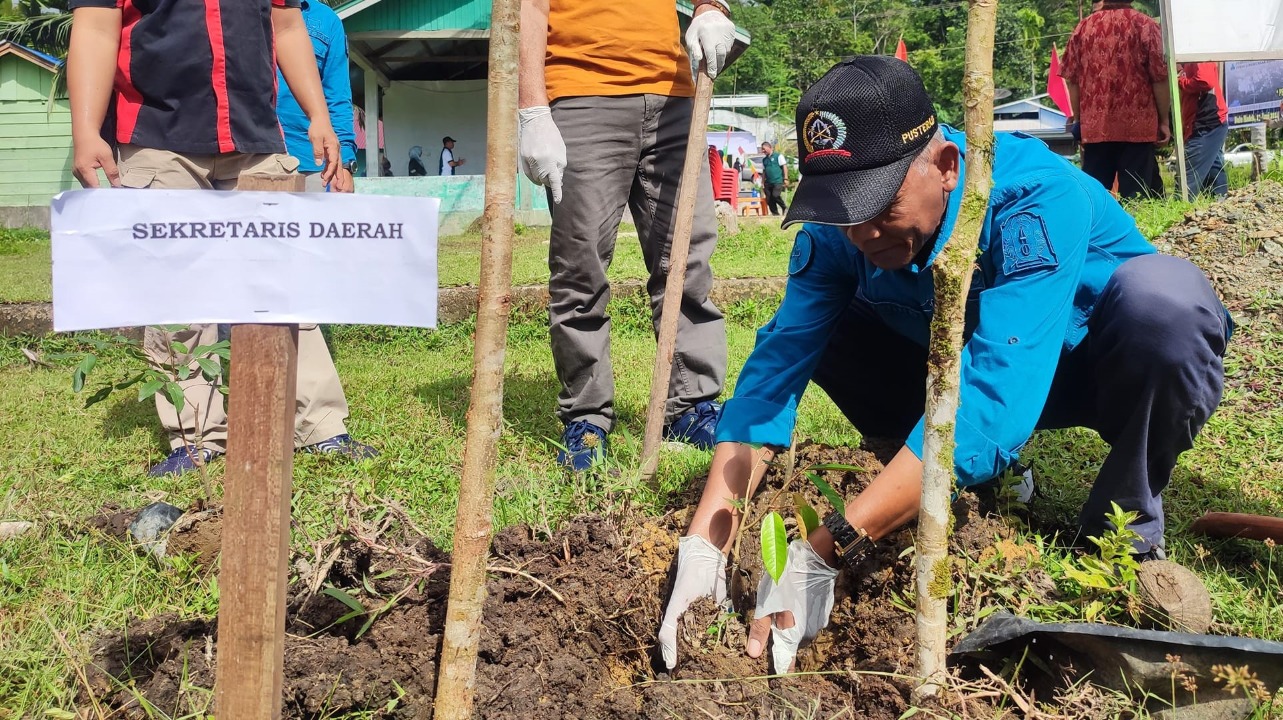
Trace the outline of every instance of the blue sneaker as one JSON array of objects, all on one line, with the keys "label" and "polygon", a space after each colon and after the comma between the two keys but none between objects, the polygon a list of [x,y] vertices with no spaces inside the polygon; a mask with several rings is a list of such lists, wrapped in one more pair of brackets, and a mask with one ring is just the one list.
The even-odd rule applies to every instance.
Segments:
[{"label": "blue sneaker", "polygon": [[711,450],[715,443],[715,432],[721,409],[720,404],[710,401],[701,402],[681,416],[672,424],[664,428],[664,440],[686,443],[703,450]]},{"label": "blue sneaker", "polygon": [[576,421],[568,424],[563,433],[557,457],[557,464],[568,467],[577,472],[588,470],[595,463],[604,459],[607,445],[607,432],[602,428],[586,421]]},{"label": "blue sneaker", "polygon": [[315,454],[334,454],[343,455],[354,460],[362,460],[377,457],[379,453],[375,448],[354,440],[349,434],[344,433],[311,445],[304,446],[299,450]]},{"label": "blue sneaker", "polygon": [[194,446],[188,445],[173,449],[164,460],[151,468],[147,475],[151,477],[158,477],[169,474],[180,475],[197,469],[196,459],[199,458],[201,465],[206,464],[223,453],[206,448],[198,449]]}]

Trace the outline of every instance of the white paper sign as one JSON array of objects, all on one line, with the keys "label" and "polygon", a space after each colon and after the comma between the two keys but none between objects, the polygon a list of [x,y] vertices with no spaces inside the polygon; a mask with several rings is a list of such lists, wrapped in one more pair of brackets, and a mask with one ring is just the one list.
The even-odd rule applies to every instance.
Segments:
[{"label": "white paper sign", "polygon": [[1283,58],[1283,0],[1171,0],[1176,61],[1211,60],[1237,60]]},{"label": "white paper sign", "polygon": [[149,325],[203,323],[348,323],[435,327],[437,311],[437,236],[439,199],[322,193],[225,192],[193,190],[96,189],[61,193],[52,202],[53,310],[54,330],[61,331]]}]

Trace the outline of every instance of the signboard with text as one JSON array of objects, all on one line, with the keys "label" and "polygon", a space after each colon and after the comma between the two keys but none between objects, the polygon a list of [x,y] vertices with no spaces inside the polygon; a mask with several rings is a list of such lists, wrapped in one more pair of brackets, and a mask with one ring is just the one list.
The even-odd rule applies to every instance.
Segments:
[{"label": "signboard with text", "polygon": [[194,190],[100,189],[62,192],[52,203],[53,313],[55,331],[188,323],[342,323],[434,327],[437,313],[437,199],[318,193],[220,192]]},{"label": "signboard with text", "polygon": [[1229,114],[1229,127],[1241,127],[1266,122],[1272,122],[1280,119],[1280,105],[1283,101],[1283,61],[1277,60],[1262,61],[1242,61],[1225,63],[1224,92]]}]

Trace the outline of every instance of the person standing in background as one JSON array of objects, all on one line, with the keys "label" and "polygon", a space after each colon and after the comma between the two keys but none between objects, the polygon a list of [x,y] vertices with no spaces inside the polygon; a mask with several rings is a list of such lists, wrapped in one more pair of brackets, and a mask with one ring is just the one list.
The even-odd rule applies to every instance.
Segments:
[{"label": "person standing in background", "polygon": [[[202,5],[180,0],[154,0],[146,10],[122,0],[72,0],[73,23],[66,68],[72,120],[74,174],[85,188],[99,187],[99,168],[113,187],[169,189],[234,190],[242,174],[287,174],[296,171],[300,161],[288,155],[276,109],[278,69],[307,119],[304,153],[319,170],[322,184],[334,181],[340,169],[340,149],[316,64],[316,52],[297,0],[208,0]],[[187,377],[179,381],[184,400],[181,410],[163,392],[155,395],[155,406],[171,448],[166,458],[148,470],[151,476],[186,473],[226,452],[228,415],[218,383],[205,380],[198,362],[214,356],[195,357],[189,350],[218,342],[217,324],[196,324],[177,331],[147,326],[142,345],[150,363],[156,368],[189,368]],[[344,424],[349,412],[339,380],[319,327],[298,335],[298,394],[294,443],[299,450],[362,458],[376,455],[374,449],[352,440]],[[217,292],[217,276],[206,272],[193,287],[196,292]],[[229,82],[228,67],[236,68],[235,82]],[[174,52],[183,51],[182,63],[174,62]]]},{"label": "person standing in background", "polygon": [[426,176],[426,168],[422,160],[423,149],[422,146],[417,145],[410,147],[407,171],[408,176]]},{"label": "person standing in background", "polygon": [[[354,192],[354,176],[356,168],[356,145],[349,74],[347,38],[341,20],[335,12],[319,0],[300,0],[300,7],[311,41],[332,126],[339,141],[341,162],[328,189],[335,192]],[[283,132],[288,153],[299,161],[298,172],[306,175],[309,192],[327,189],[320,176],[322,167],[314,161],[307,135],[308,119],[278,68],[277,115]]]},{"label": "person standing in background", "polygon": [[762,171],[765,197],[771,215],[781,215],[787,210],[783,194],[789,182],[787,162],[782,154],[775,152],[772,144],[768,141],[761,144],[761,151],[764,155]]},{"label": "person standing in background", "polygon": [[1062,71],[1069,91],[1072,116],[1066,124],[1080,123],[1083,171],[1109,189],[1117,176],[1119,192],[1124,199],[1164,193],[1155,155],[1155,145],[1170,141],[1170,97],[1160,28],[1152,18],[1131,8],[1131,3],[1110,0],[1079,23],[1066,46]]},{"label": "person standing in background", "polygon": [[1229,190],[1224,158],[1224,145],[1228,135],[1227,108],[1219,78],[1218,64],[1214,62],[1181,63],[1178,81],[1185,140],[1186,182],[1190,195],[1208,192],[1217,197],[1224,197]]},{"label": "person standing in background", "polygon": [[439,174],[442,176],[452,176],[456,174],[456,168],[460,167],[466,163],[466,159],[462,158],[456,159],[453,153],[456,141],[447,135],[442,141],[443,147],[440,155],[439,164]]},{"label": "person standing in background", "polygon": [[[694,90],[693,71],[704,59],[710,76],[718,74],[733,46],[735,29],[727,0],[696,0],[684,47],[675,5],[661,2],[636,3],[626,9],[593,0],[522,0],[519,103],[521,168],[531,181],[548,188],[552,224],[549,253],[550,335],[555,368],[561,385],[557,415],[564,425],[557,462],[582,472],[605,454],[608,435],[616,420],[613,373],[610,355],[609,283],[607,276],[624,207],[630,206],[648,273],[647,289],[656,332],[663,302],[676,215],[677,184],[682,174],[691,124]],[[718,238],[709,166],[702,162],[665,416],[665,438],[711,450],[727,363],[726,331],[722,314],[709,297],[713,282],[710,260]]]}]

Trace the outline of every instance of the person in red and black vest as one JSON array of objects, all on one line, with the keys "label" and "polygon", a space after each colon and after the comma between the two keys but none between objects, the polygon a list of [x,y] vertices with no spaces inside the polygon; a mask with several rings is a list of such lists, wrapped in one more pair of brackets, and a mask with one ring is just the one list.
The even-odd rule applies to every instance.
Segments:
[{"label": "person in red and black vest", "polygon": [[1184,130],[1187,186],[1191,195],[1208,192],[1217,197],[1224,197],[1229,190],[1224,158],[1224,145],[1228,135],[1227,108],[1221,87],[1217,62],[1199,63],[1184,63],[1180,64],[1179,84],[1181,108]]},{"label": "person in red and black vest", "polygon": [[[288,154],[276,108],[278,68],[308,121],[307,136],[323,182],[328,184],[340,169],[340,144],[333,129],[311,38],[296,0],[70,0],[73,17],[67,76],[72,119],[74,174],[85,188],[99,187],[99,169],[114,188],[234,189],[241,173],[292,174],[300,162]],[[227,417],[218,385],[204,379],[193,355],[171,356],[175,341],[190,349],[218,342],[217,326],[209,323],[172,332],[148,326],[143,344],[150,361],[158,367],[187,364],[194,370],[182,383],[185,398],[181,412],[162,394],[156,394],[156,406],[172,448],[168,456],[150,470],[152,476],[189,471],[226,451]],[[351,439],[346,430],[347,404],[322,333],[316,325],[300,327],[295,445],[307,451],[369,457],[374,450]]]}]

